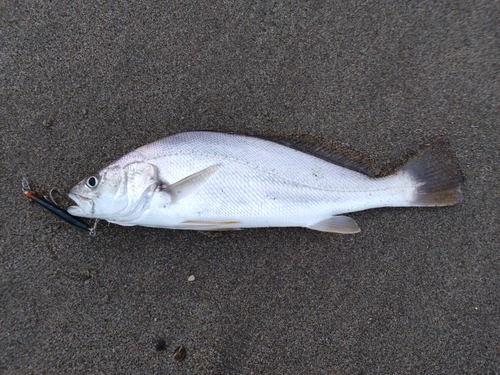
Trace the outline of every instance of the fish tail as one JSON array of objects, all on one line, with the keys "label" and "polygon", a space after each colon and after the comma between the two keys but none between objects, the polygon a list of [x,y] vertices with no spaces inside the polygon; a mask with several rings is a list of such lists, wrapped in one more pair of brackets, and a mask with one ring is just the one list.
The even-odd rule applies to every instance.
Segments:
[{"label": "fish tail", "polygon": [[433,143],[404,165],[397,173],[403,173],[412,179],[416,187],[413,193],[413,196],[409,203],[413,206],[447,206],[457,204],[461,196],[461,189],[464,179],[457,162],[450,149],[448,142],[440,140]]}]

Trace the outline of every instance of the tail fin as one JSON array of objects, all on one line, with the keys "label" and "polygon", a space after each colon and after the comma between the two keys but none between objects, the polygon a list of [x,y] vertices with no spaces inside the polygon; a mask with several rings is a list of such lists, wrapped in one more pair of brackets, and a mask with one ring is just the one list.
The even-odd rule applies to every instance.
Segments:
[{"label": "tail fin", "polygon": [[401,168],[398,172],[402,172],[410,176],[415,182],[417,187],[414,193],[414,198],[411,203],[415,206],[445,206],[457,204],[461,195],[461,186],[463,182],[463,176],[456,161],[449,148],[449,144],[444,141],[440,140],[435,142],[425,149]]}]

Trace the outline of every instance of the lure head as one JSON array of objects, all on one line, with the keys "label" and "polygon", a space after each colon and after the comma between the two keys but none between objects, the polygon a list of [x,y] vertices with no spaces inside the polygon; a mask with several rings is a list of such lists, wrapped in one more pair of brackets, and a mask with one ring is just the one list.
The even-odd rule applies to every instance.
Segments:
[{"label": "lure head", "polygon": [[139,215],[146,209],[157,186],[157,179],[156,168],[150,164],[139,162],[134,162],[124,166],[119,163],[115,163],[84,179],[71,189],[69,196],[77,204],[68,208],[68,212],[72,215],[81,217],[105,219],[119,222],[128,218]]}]

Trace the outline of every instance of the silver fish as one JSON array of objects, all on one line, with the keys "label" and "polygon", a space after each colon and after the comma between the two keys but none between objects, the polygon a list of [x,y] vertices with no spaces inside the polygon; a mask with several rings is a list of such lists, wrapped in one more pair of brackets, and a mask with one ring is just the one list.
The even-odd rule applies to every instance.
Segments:
[{"label": "silver fish", "polygon": [[69,196],[78,205],[67,208],[69,213],[76,216],[102,219],[124,226],[138,225],[161,228],[201,230],[229,230],[260,227],[304,227],[319,231],[343,233],[357,233],[360,229],[354,220],[340,214],[380,207],[427,206],[444,206],[456,204],[459,200],[462,174],[443,141],[433,144],[392,174],[384,177],[373,177],[345,167],[346,161],[336,164],[306,152],[289,147],[285,143],[242,135],[213,132],[187,132],[174,135],[144,146],[124,156],[105,168],[81,181],[70,191]]}]

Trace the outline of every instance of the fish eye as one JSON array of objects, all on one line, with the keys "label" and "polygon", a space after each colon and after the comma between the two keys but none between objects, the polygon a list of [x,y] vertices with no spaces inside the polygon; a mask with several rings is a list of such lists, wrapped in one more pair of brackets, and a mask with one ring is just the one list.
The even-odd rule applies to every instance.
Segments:
[{"label": "fish eye", "polygon": [[99,180],[98,176],[91,176],[87,179],[86,184],[86,186],[90,188],[95,188],[99,184]]}]

